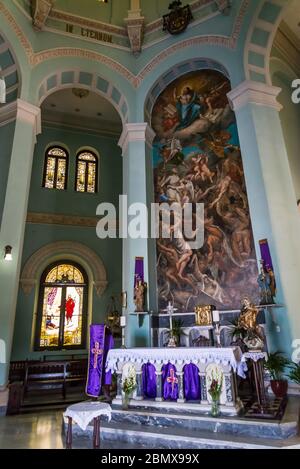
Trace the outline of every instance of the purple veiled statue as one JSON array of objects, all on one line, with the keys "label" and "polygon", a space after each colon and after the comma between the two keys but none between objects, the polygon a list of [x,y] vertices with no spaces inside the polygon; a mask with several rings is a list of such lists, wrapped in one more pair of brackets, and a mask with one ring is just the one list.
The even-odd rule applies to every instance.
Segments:
[{"label": "purple veiled statue", "polygon": [[199,370],[197,366],[191,363],[192,364],[185,365],[184,370],[183,368],[184,374],[184,378],[183,382],[184,386],[184,396],[187,401],[192,400],[200,400],[201,396],[200,391],[200,383]]},{"label": "purple veiled statue", "polygon": [[157,394],[156,389],[156,374],[155,372],[156,370],[154,365],[150,363],[147,363],[143,365],[142,370],[142,377],[143,393],[144,397],[151,398],[156,398]]},{"label": "purple veiled statue", "polygon": [[162,380],[163,394],[163,398],[166,400],[177,400],[178,398],[178,379],[176,373],[176,367],[170,363],[168,363],[162,367]]}]

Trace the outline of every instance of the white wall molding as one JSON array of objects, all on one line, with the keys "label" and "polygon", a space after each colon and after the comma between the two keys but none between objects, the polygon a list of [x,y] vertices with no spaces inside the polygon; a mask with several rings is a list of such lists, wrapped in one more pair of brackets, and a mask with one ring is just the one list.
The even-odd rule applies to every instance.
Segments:
[{"label": "white wall molding", "polygon": [[35,135],[37,135],[41,133],[41,111],[39,107],[32,105],[32,104],[18,98],[17,103],[17,112],[16,119],[22,121],[22,122],[26,122],[33,126],[35,130]]},{"label": "white wall molding", "polygon": [[227,94],[230,103],[233,110],[237,111],[250,103],[253,104],[270,107],[275,109],[278,111],[282,110],[282,105],[277,101],[277,97],[281,91],[281,88],[272,86],[257,82],[246,80],[239,85],[234,89]]},{"label": "white wall molding", "polygon": [[148,123],[131,123],[129,124],[125,124],[122,134],[118,143],[118,144],[122,149],[123,157],[126,152],[130,142],[143,142],[151,148],[156,134],[155,133]]}]

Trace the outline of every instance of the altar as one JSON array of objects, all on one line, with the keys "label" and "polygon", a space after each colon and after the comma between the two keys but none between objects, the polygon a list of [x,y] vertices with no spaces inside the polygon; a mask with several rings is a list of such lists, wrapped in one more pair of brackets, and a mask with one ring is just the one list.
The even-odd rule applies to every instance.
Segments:
[{"label": "altar", "polygon": [[[106,370],[117,374],[117,395],[113,402],[114,405],[122,405],[122,383],[129,370],[133,368],[136,376],[136,387],[129,404],[134,407],[144,407],[151,404],[151,407],[161,407],[162,403],[164,408],[183,406],[186,410],[190,407],[195,410],[206,412],[210,410],[212,400],[209,391],[212,380],[217,376],[221,377],[222,383],[222,390],[220,398],[220,406],[222,414],[237,415],[243,407],[237,391],[237,376],[244,378],[247,366],[240,347],[216,348],[168,348],[150,348],[112,349],[107,355]],[[189,388],[191,381],[195,382],[193,393]],[[170,384],[169,393],[166,393],[166,388]],[[151,384],[153,390],[149,391]]]}]

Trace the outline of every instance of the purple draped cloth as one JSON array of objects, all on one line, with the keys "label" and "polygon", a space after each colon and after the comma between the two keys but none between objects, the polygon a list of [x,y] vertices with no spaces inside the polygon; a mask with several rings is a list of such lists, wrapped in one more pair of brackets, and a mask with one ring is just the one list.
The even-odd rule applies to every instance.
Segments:
[{"label": "purple draped cloth", "polygon": [[106,328],[105,339],[104,357],[103,376],[102,380],[104,385],[111,385],[112,383],[112,374],[111,370],[107,371],[105,370],[106,366],[106,362],[108,353],[110,349],[114,348],[114,341],[113,336],[111,332],[108,328]]},{"label": "purple draped cloth", "polygon": [[143,396],[149,398],[156,398],[157,394],[156,387],[156,379],[155,366],[150,363],[147,363],[143,365],[142,370],[142,380],[143,392]]},{"label": "purple draped cloth", "polygon": [[168,363],[162,367],[162,380],[163,394],[163,398],[166,400],[177,400],[178,398],[178,379],[176,373],[176,367],[170,363]]},{"label": "purple draped cloth", "polygon": [[269,266],[272,270],[274,270],[272,260],[268,242],[268,240],[266,239],[259,241],[261,256],[261,258],[264,262],[264,266],[267,267]]},{"label": "purple draped cloth", "polygon": [[184,378],[183,382],[184,386],[184,396],[186,400],[198,400],[201,398],[200,391],[200,383],[199,370],[197,366],[191,363],[186,365],[185,366],[183,370],[184,372]]},{"label": "purple draped cloth", "polygon": [[91,397],[98,397],[100,396],[103,384],[110,384],[111,375],[108,373],[106,376],[105,369],[106,359],[109,348],[113,345],[113,341],[112,336],[110,339],[111,334],[108,328],[104,325],[90,325],[90,344],[89,355],[88,374],[86,388],[86,394]]},{"label": "purple draped cloth", "polygon": [[136,257],[135,260],[135,272],[134,287],[135,287],[137,283],[141,281],[143,284],[144,282],[144,258],[140,257]]}]

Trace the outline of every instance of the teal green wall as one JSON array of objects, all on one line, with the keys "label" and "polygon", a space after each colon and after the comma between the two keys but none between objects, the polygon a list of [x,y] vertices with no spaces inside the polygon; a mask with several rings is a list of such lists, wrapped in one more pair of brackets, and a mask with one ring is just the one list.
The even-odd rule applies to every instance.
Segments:
[{"label": "teal green wall", "polygon": [[[53,128],[44,128],[41,136],[39,136],[34,156],[31,184],[29,206],[28,210],[32,212],[55,213],[70,215],[95,216],[97,205],[102,201],[116,203],[119,195],[122,191],[122,159],[120,150],[117,145],[117,139],[79,133],[75,131],[58,130]],[[94,290],[93,294],[93,322],[103,322],[106,316],[106,311],[111,295],[119,295],[122,288],[122,240],[116,239],[101,240],[97,238],[95,228],[72,226],[67,226],[32,224],[27,224],[26,228],[22,264],[38,249],[50,243],[57,241],[73,241],[82,243],[96,252],[102,260],[107,271],[108,283],[108,288],[102,296],[98,297]],[[33,318],[35,294],[34,288],[27,297],[21,289],[19,293],[15,325],[12,360],[20,360],[30,358],[40,358],[45,354],[38,352],[33,352],[31,347]],[[70,152],[68,189],[64,191],[51,190],[42,188],[42,180],[45,148],[53,142],[58,143],[64,143]],[[75,194],[74,187],[76,150],[86,145],[98,151],[100,155],[100,163],[99,194]],[[45,353],[46,355],[51,355],[50,351]],[[61,352],[52,352],[56,355]]]},{"label": "teal green wall", "polygon": [[14,134],[15,124],[14,122],[1,127],[0,128],[0,224],[1,226],[2,214],[4,205],[6,189],[7,180],[9,169],[11,153]]},{"label": "teal green wall", "polygon": [[294,104],[291,99],[292,91],[291,84],[291,80],[280,73],[276,73],[273,77],[273,84],[280,87],[282,91],[279,96],[278,100],[283,105],[283,109],[281,110],[280,115],[287,150],[289,159],[290,167],[296,195],[296,200],[300,199],[300,120],[300,108],[299,104]]}]

